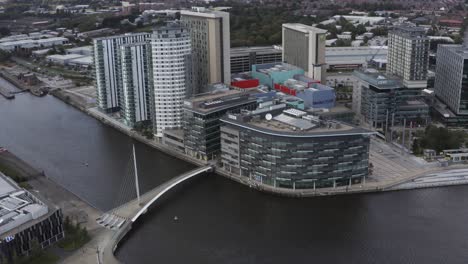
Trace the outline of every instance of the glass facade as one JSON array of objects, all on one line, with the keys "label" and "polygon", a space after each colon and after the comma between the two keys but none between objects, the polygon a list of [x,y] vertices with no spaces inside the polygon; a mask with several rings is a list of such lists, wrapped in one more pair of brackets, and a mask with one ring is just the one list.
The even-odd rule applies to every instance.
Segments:
[{"label": "glass facade", "polygon": [[463,70],[461,84],[460,98],[459,105],[459,113],[462,114],[468,114],[468,60],[464,59],[463,62]]},{"label": "glass facade", "polygon": [[370,138],[366,133],[356,134],[329,136],[325,134],[321,136],[301,137],[272,135],[267,132],[263,133],[257,130],[231,124],[227,124],[222,127],[221,144],[222,153],[221,158],[223,165],[226,170],[271,186],[295,189],[307,189],[345,185],[359,182],[368,175],[369,151]]},{"label": "glass facade", "polygon": [[189,108],[184,110],[183,128],[184,126],[184,140],[187,151],[200,159],[209,160],[216,158],[219,154],[220,150],[220,127],[221,123],[220,118],[228,112],[238,112],[242,109],[247,109],[251,110],[256,108],[256,101],[249,100],[242,104],[207,113],[202,113],[196,112]]},{"label": "glass facade", "polygon": [[0,241],[0,259],[5,258],[11,261],[13,255],[20,256],[27,254],[32,248],[33,242],[37,241],[42,249],[52,245],[60,240],[64,238],[63,219],[62,211],[59,209],[51,213],[46,218],[19,231],[1,240]]},{"label": "glass facade", "polygon": [[373,127],[384,127],[387,121],[390,123],[393,115],[394,115],[394,124],[402,124],[405,118],[408,122],[414,122],[420,124],[425,124],[429,118],[429,106],[423,102],[422,94],[420,89],[399,88],[391,89],[381,89],[371,85],[367,86],[363,85],[361,87],[361,112],[367,123],[372,124]]}]

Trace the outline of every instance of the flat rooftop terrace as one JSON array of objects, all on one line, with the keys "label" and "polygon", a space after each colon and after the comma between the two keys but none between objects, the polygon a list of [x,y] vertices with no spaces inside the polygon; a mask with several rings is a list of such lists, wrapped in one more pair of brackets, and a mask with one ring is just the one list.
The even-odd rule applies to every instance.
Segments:
[{"label": "flat rooftop terrace", "polygon": [[191,98],[191,99],[184,101],[184,108],[188,110],[202,114],[206,114],[228,108],[238,105],[256,101],[256,98],[250,96],[260,91],[254,89],[252,90],[245,91],[233,90],[229,90],[220,92],[212,93]]},{"label": "flat rooftop terrace", "polygon": [[402,80],[395,76],[380,72],[377,71],[372,69],[367,69],[369,70],[357,70],[353,72],[353,75],[359,79],[366,82],[371,85],[379,89],[395,89],[402,88],[403,86]]},{"label": "flat rooftop terrace", "polygon": [[240,47],[232,48],[230,49],[230,53],[231,57],[242,56],[247,55],[251,53],[255,53],[259,54],[266,53],[277,53],[281,54],[283,50],[278,47],[272,46],[255,46],[253,47]]},{"label": "flat rooftop terrace", "polygon": [[302,137],[321,137],[360,134],[373,134],[373,132],[336,121],[326,121],[322,120],[317,116],[311,115],[303,111],[295,109],[285,109],[282,113],[274,115],[270,113],[250,116],[248,114],[230,115],[222,119],[225,123],[236,125],[267,134],[279,136]]},{"label": "flat rooftop terrace", "polygon": [[296,66],[290,64],[284,63],[269,63],[267,64],[258,64],[253,66],[255,69],[255,71],[267,74],[267,73],[282,72],[286,72],[296,70],[302,70],[302,69]]},{"label": "flat rooftop terrace", "polygon": [[4,235],[10,231],[41,217],[48,213],[48,206],[32,195],[32,194],[16,185],[11,179],[7,178],[4,174],[0,173],[0,236]]}]

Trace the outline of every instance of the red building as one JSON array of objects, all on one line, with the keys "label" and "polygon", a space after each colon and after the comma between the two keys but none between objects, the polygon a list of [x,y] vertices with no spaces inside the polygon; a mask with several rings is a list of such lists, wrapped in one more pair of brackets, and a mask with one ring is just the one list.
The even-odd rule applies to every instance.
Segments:
[{"label": "red building", "polygon": [[257,79],[249,79],[239,78],[235,78],[231,81],[231,85],[235,87],[243,89],[254,88],[259,86],[259,80]]},{"label": "red building", "polygon": [[454,27],[462,27],[463,23],[463,21],[462,20],[450,19],[441,19],[440,21],[439,19],[439,24],[443,26]]}]

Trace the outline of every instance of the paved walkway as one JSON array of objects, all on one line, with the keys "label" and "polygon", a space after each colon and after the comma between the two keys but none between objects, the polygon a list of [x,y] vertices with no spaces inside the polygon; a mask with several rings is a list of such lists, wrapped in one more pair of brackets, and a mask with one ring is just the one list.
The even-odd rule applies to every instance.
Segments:
[{"label": "paved walkway", "polygon": [[454,169],[432,173],[423,176],[401,184],[395,186],[390,189],[392,190],[397,190],[410,189],[425,188],[456,185],[468,184],[468,168],[463,168],[459,169]]}]

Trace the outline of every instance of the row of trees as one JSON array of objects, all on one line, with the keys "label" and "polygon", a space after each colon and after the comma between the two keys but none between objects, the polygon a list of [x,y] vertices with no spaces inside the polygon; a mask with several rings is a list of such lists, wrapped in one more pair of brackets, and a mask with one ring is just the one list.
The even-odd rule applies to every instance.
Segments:
[{"label": "row of trees", "polygon": [[292,10],[286,9],[266,7],[264,8],[256,6],[243,4],[241,5],[234,5],[230,11],[230,15],[231,19],[230,23],[231,31],[231,44],[233,47],[240,46],[271,45],[281,43],[282,37],[282,23],[301,23],[310,25],[317,22],[316,18],[305,16],[294,16]]},{"label": "row of trees", "polygon": [[68,216],[67,216],[64,221],[63,226],[64,224],[65,237],[63,240],[58,243],[58,246],[66,250],[75,250],[82,247],[85,244],[90,240],[90,237],[85,227],[81,227],[80,224],[75,224],[70,220]]},{"label": "row of trees", "polygon": [[425,131],[420,131],[415,134],[415,138],[412,147],[413,153],[418,155],[422,154],[424,149],[434,149],[438,153],[446,149],[455,149],[459,148],[464,144],[467,137],[466,133],[462,131],[453,131],[443,127],[438,127],[431,125],[426,128]]}]

